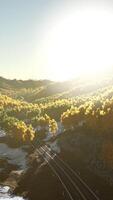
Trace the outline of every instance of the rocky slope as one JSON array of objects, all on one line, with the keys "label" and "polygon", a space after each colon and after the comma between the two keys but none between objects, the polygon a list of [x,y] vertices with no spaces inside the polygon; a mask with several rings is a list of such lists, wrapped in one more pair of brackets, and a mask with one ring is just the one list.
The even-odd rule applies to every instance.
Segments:
[{"label": "rocky slope", "polygon": [[[95,134],[91,133],[90,134],[78,131],[67,131],[57,137],[55,141],[49,141],[50,145],[58,155],[62,159],[70,165],[72,169],[74,169],[102,200],[112,200],[113,192],[112,193],[113,181],[113,174],[112,170],[113,164],[112,166],[113,161],[112,156],[112,144],[113,139],[109,136],[105,136],[104,139],[100,136],[96,136]],[[9,175],[6,177],[4,177],[4,185],[8,185],[12,187],[15,194],[16,195],[22,196],[31,200],[39,199],[46,200],[52,199],[57,200],[65,200],[66,195],[62,186],[58,179],[55,175],[51,170],[46,162],[42,158],[33,148],[28,153],[29,156],[26,157],[27,165],[27,169],[20,170],[20,166],[18,169],[18,165],[15,165],[16,168],[12,168],[7,174]],[[107,146],[110,146],[111,156],[110,158],[105,156],[105,152],[109,150]],[[5,161],[2,161],[3,166],[9,164]],[[109,193],[109,198],[107,197]]]}]

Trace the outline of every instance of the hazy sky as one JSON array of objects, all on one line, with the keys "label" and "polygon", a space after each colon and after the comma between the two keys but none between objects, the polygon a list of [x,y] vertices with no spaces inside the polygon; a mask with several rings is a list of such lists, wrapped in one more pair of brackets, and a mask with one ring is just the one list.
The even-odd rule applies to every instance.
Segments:
[{"label": "hazy sky", "polygon": [[[0,0],[0,75],[8,78],[29,79],[29,78],[36,79],[52,79],[59,80],[63,79],[73,78],[72,73],[70,73],[70,65],[71,67],[71,72],[74,67],[74,71],[76,76],[76,69],[83,64],[80,60],[85,51],[89,52],[90,51],[86,48],[77,49],[81,45],[87,46],[87,43],[84,43],[85,37],[82,42],[82,40],[84,33],[85,28],[87,29],[86,36],[87,36],[89,32],[88,25],[90,28],[90,20],[86,23],[85,27],[80,27],[84,24],[83,20],[84,14],[84,9],[88,10],[88,12],[85,12],[85,20],[91,16],[93,21],[97,13],[97,21],[94,21],[95,24],[98,20],[99,13],[102,13],[103,19],[102,24],[105,19],[106,27],[110,18],[111,27],[113,26],[112,15],[112,10],[113,6],[112,1],[107,0],[105,1],[95,1],[67,0],[69,1],[63,0]],[[101,63],[102,58],[106,52],[103,52],[103,54],[99,56],[98,62],[100,65],[108,62],[109,65],[113,64],[111,58],[109,56]],[[108,45],[106,41],[105,47],[109,50],[110,48],[110,55],[112,54],[112,50],[110,44]],[[90,59],[94,59],[94,51],[90,56]],[[109,37],[109,31],[103,36],[107,37],[105,39]],[[81,51],[81,49],[85,49],[82,53],[77,55],[78,51]],[[111,14],[107,17],[107,19],[104,11]],[[90,61],[85,62],[84,66],[88,64],[90,67]],[[112,44],[112,35],[108,42]],[[112,31],[109,24],[108,30],[112,33]],[[94,15],[90,14],[94,8]],[[103,24],[102,31],[106,29]],[[80,29],[77,34],[76,28]],[[73,13],[69,21],[69,16]],[[70,26],[70,20],[73,24]],[[80,11],[79,15],[75,14]],[[90,48],[89,44],[90,46],[89,42],[87,47]],[[74,33],[76,39],[74,41]],[[81,43],[77,43],[80,39]],[[77,46],[76,50],[73,46]],[[78,37],[81,33],[81,38]],[[77,15],[79,19],[77,22]],[[98,36],[97,34],[96,39],[97,41]],[[70,53],[72,50],[72,57]],[[97,30],[99,25],[97,24]],[[65,51],[66,48],[69,51]],[[98,56],[96,55],[96,61]],[[78,70],[78,75],[80,72]],[[63,78],[63,73],[65,74]],[[104,37],[102,43],[104,41]],[[101,24],[101,18],[100,21]]]}]

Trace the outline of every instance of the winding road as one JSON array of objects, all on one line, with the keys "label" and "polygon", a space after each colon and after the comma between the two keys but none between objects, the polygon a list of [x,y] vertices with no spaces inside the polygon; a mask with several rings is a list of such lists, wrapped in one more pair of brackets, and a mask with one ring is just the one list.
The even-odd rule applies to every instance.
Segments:
[{"label": "winding road", "polygon": [[37,153],[41,155],[40,156],[44,157],[43,158],[47,163],[53,172],[57,177],[61,183],[64,189],[65,193],[65,199],[70,200],[68,199],[75,200],[100,200],[100,199],[92,190],[81,178],[76,171],[75,171],[55,153],[53,152],[51,148],[50,148],[46,145],[44,146],[42,146],[38,149],[36,149]]}]

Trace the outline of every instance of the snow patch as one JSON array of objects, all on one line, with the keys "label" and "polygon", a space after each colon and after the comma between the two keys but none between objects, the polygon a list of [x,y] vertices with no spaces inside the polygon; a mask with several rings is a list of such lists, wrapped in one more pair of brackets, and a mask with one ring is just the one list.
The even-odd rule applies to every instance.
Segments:
[{"label": "snow patch", "polygon": [[6,186],[0,186],[0,200],[25,200],[21,197],[15,196],[12,196],[10,193],[10,187]]},{"label": "snow patch", "polygon": [[6,158],[8,161],[8,163],[17,165],[21,168],[19,169],[23,169],[27,168],[26,158],[27,152],[25,152],[20,148],[14,148],[16,149],[8,147],[6,144],[1,143],[0,146],[0,157],[2,158]]},{"label": "snow patch", "polygon": [[57,141],[52,142],[54,143],[49,144],[51,149],[55,152],[58,153],[60,153],[60,147],[58,145]]},{"label": "snow patch", "polygon": [[6,135],[5,131],[4,131],[0,129],[0,138],[7,136]]}]

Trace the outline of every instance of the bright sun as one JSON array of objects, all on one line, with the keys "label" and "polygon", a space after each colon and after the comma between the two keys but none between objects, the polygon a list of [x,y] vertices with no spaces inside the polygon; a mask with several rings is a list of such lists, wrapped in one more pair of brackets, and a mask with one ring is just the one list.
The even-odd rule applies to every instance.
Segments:
[{"label": "bright sun", "polygon": [[43,62],[45,62],[45,66],[51,75],[50,79],[59,80],[64,80],[74,78],[78,76],[85,76],[93,74],[102,73],[106,70],[113,65],[113,25],[112,27],[113,20],[113,16],[110,12],[97,10],[93,10],[85,10],[77,11],[72,14],[67,15],[61,18],[56,22],[52,29],[47,32],[42,46]]}]

